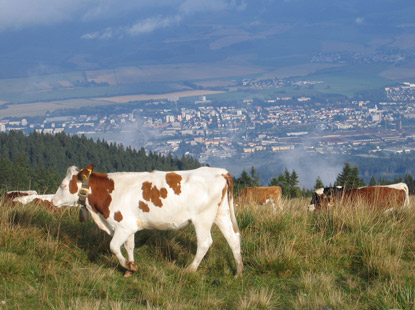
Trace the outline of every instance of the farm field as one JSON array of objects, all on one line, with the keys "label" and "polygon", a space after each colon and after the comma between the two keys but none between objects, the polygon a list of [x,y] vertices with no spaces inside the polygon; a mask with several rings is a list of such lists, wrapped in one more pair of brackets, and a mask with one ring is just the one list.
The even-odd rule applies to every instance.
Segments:
[{"label": "farm field", "polygon": [[242,237],[242,248],[245,267],[243,276],[234,279],[235,266],[230,249],[217,228],[213,229],[213,244],[196,274],[183,271],[195,254],[196,240],[193,229],[189,227],[178,231],[143,231],[136,234],[136,261],[139,271],[130,278],[125,278],[117,260],[109,251],[109,237],[92,222],[78,223],[78,208],[48,210],[35,204],[23,206],[0,202],[0,309],[253,309],[413,309],[415,301],[415,256],[414,201],[410,208],[388,212],[370,210],[362,206],[337,208],[327,212],[311,213],[307,211],[308,199],[284,200],[284,210],[276,215],[260,206],[243,206],[236,210]]},{"label": "farm field", "polygon": [[[205,94],[210,95],[213,100],[231,101],[257,97],[262,98],[274,98],[280,96],[319,96],[333,94],[348,96],[354,96],[358,91],[373,90],[379,90],[386,86],[395,84],[400,77],[408,76],[406,68],[391,68],[385,65],[368,64],[364,65],[348,65],[308,64],[303,66],[287,66],[264,72],[250,68],[230,67],[215,71],[218,67],[211,68],[186,65],[174,67],[161,68],[157,66],[151,66],[144,68],[122,68],[106,71],[76,72],[10,79],[0,79],[0,108],[2,117],[17,117],[42,115],[47,111],[53,111],[57,109],[76,108],[87,106],[96,106],[111,103],[135,100],[165,99],[173,97],[199,96]],[[289,86],[274,89],[256,90],[237,90],[238,81],[245,79],[272,79],[275,78],[289,78],[295,80],[319,81],[323,83],[308,87]],[[188,85],[196,85],[217,88],[213,90],[197,90]],[[200,76],[196,74],[198,69],[202,70]]]},{"label": "farm field", "polygon": [[69,109],[79,109],[89,107],[101,106],[140,101],[153,100],[160,100],[179,97],[195,97],[203,95],[217,94],[222,92],[217,91],[199,90],[189,90],[187,91],[173,92],[161,94],[142,94],[121,96],[96,98],[74,99],[25,103],[9,105],[1,110],[1,117],[5,118],[8,117],[12,117],[35,116],[44,115],[48,112],[52,112],[56,110]]}]

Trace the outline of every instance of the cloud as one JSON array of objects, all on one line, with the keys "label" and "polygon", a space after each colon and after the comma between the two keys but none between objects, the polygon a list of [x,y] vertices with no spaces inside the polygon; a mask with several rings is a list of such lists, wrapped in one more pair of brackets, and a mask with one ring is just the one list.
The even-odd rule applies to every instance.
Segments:
[{"label": "cloud", "polygon": [[170,17],[164,18],[160,16],[156,16],[158,17],[148,18],[142,21],[140,21],[136,23],[132,26],[126,29],[126,33],[132,36],[140,35],[140,34],[153,32],[154,31],[158,29],[167,27],[176,24],[180,22],[181,18],[180,16]]},{"label": "cloud", "polygon": [[172,17],[167,17],[155,16],[157,17],[148,18],[141,21],[135,22],[132,26],[124,27],[113,28],[109,27],[101,31],[87,33],[81,36],[81,39],[90,40],[107,40],[113,38],[122,38],[126,36],[137,36],[143,34],[150,33],[159,29],[165,28],[179,23],[182,17],[178,16]]},{"label": "cloud", "polygon": [[99,32],[100,31],[88,33],[81,36],[81,39],[89,39],[87,40],[96,39],[105,40],[109,39],[113,37],[113,30],[110,26],[103,31]]},{"label": "cloud", "polygon": [[357,17],[355,20],[355,23],[358,24],[363,24],[365,21],[365,19],[361,17]]},{"label": "cloud", "polygon": [[[166,27],[162,24],[168,25],[173,24],[177,17],[174,17],[204,12],[220,11],[228,9],[241,10],[245,9],[247,0],[157,0],[153,1],[143,0],[34,0],[0,0],[0,31],[15,30],[36,26],[52,25],[64,22],[85,22],[97,20],[110,20],[116,18],[120,19],[129,14],[136,14],[144,20],[132,26],[131,32],[144,30],[146,26],[151,30],[151,27]],[[164,15],[157,20],[151,17],[158,14]]]},{"label": "cloud", "polygon": [[62,0],[58,1],[52,0],[12,0],[0,0],[0,32],[9,29],[19,29],[36,25],[48,25],[72,19],[71,18],[76,14],[84,9],[90,2],[96,2],[96,0]]},{"label": "cloud", "polygon": [[45,0],[0,0],[0,31],[13,30],[17,30],[35,26],[53,25],[64,22],[86,22],[96,20],[110,20],[114,18],[121,18],[127,14],[137,12],[138,15],[141,11],[153,11],[176,8],[184,0],[157,0],[155,1],[141,0]]}]

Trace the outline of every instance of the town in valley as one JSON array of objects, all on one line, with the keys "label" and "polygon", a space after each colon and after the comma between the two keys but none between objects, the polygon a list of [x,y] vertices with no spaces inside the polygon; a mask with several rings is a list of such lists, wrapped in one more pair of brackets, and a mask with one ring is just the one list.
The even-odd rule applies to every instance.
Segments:
[{"label": "town in valley", "polygon": [[[405,153],[415,149],[415,84],[407,82],[384,88],[382,101],[369,98],[350,99],[346,98],[323,99],[306,96],[277,96],[265,99],[253,92],[251,96],[237,100],[220,101],[204,96],[185,100],[175,97],[164,100],[150,100],[122,105],[91,109],[83,111],[69,109],[35,118],[26,117],[0,120],[0,133],[19,129],[27,134],[33,131],[52,134],[63,132],[101,139],[164,154],[184,155],[194,157],[202,163],[209,163],[214,157],[223,159],[248,156],[259,153],[288,153],[294,151],[312,154],[345,154],[358,153],[368,156],[374,156],[378,153]],[[286,86],[311,88],[324,82],[308,80],[296,81],[272,79],[259,81],[245,80],[241,82],[240,89],[255,91]]]}]

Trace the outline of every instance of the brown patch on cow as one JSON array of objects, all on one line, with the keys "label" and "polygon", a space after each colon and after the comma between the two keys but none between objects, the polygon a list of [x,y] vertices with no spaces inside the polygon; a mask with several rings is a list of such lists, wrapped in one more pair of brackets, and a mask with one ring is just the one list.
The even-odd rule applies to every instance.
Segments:
[{"label": "brown patch on cow", "polygon": [[166,188],[161,188],[160,193],[161,197],[165,199],[166,197],[167,199],[167,195],[168,193]]},{"label": "brown patch on cow", "polygon": [[143,201],[139,201],[139,209],[140,209],[144,212],[150,212],[149,206],[144,202]]},{"label": "brown patch on cow", "polygon": [[222,175],[225,179],[227,182],[229,190],[230,196],[231,197],[233,197],[233,179],[230,173],[228,172],[227,174],[223,175]]},{"label": "brown patch on cow", "polygon": [[109,209],[112,199],[110,195],[114,189],[114,181],[108,178],[108,174],[92,173],[89,180],[89,187],[91,188],[91,192],[88,196],[88,199],[91,206],[96,213],[100,213],[107,219],[111,213]]},{"label": "brown patch on cow", "polygon": [[167,190],[163,187],[160,191],[156,186],[152,186],[152,182],[144,182],[142,185],[142,197],[147,201],[151,201],[154,205],[158,207],[162,207],[163,205],[161,198],[166,198],[167,196]]},{"label": "brown patch on cow", "polygon": [[71,194],[76,194],[78,191],[78,186],[77,184],[78,180],[78,176],[76,175],[74,175],[69,183],[69,190]]},{"label": "brown patch on cow", "polygon": [[120,211],[116,211],[118,212],[114,213],[114,218],[117,222],[121,222],[123,219],[122,213]]},{"label": "brown patch on cow", "polygon": [[219,203],[219,207],[221,205],[225,197],[228,187],[227,183],[226,183],[222,191],[222,195],[221,199]]},{"label": "brown patch on cow", "polygon": [[[17,191],[10,191],[6,193],[6,201],[10,201],[14,199],[14,198],[26,196],[31,195],[31,194],[27,192]],[[37,194],[34,190],[33,193],[33,194]]]},{"label": "brown patch on cow", "polygon": [[181,193],[181,184],[182,176],[179,175],[179,174],[172,172],[166,174],[166,181],[168,184],[170,188],[172,188],[175,194],[178,195]]},{"label": "brown patch on cow", "polygon": [[[234,205],[233,204],[232,200],[233,198],[233,179],[230,173],[228,172],[227,174],[223,174],[221,175],[225,178],[226,182],[224,189],[222,191],[222,202],[224,198],[227,191],[228,194],[228,201],[230,206]],[[236,220],[236,219],[233,215],[232,220],[232,224],[234,232],[238,234],[239,230]],[[231,209],[231,213],[235,211]]]},{"label": "brown patch on cow", "polygon": [[33,203],[40,206],[47,208],[50,211],[54,212],[58,209],[57,208],[53,206],[53,205],[50,201],[37,198],[36,198],[31,202]]},{"label": "brown patch on cow", "polygon": [[144,182],[142,185],[142,196],[144,200],[150,201],[151,199],[151,191],[152,183],[150,182]]}]

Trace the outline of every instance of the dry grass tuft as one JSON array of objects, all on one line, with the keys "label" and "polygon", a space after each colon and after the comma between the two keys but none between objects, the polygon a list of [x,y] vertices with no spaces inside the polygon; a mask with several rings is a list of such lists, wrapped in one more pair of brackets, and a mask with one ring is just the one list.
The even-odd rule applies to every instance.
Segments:
[{"label": "dry grass tuft", "polygon": [[275,304],[278,298],[274,296],[274,291],[266,287],[259,290],[253,289],[249,290],[248,294],[242,297],[240,296],[238,307],[238,309],[244,310],[263,309],[275,309]]}]

